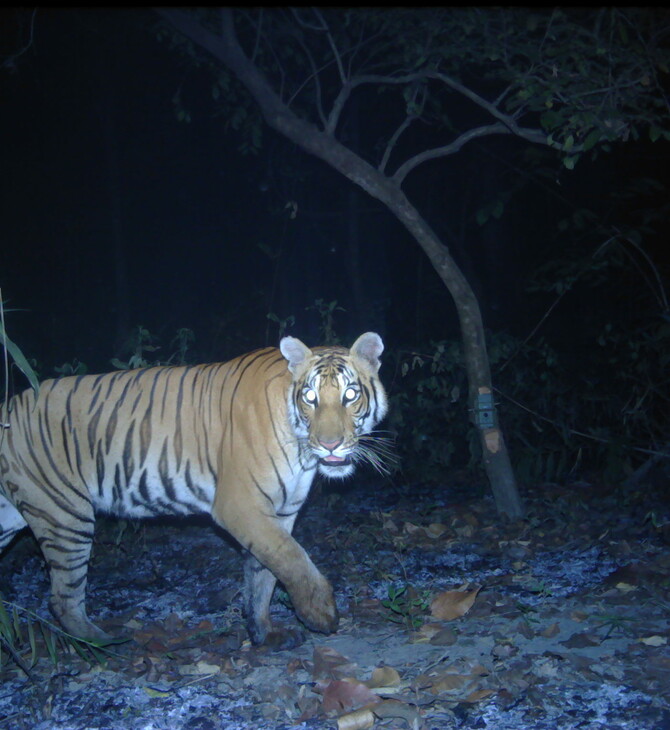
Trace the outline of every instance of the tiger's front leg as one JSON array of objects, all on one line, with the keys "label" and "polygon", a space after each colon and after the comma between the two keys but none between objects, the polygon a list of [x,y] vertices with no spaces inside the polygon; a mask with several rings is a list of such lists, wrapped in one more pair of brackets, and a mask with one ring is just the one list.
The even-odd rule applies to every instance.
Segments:
[{"label": "tiger's front leg", "polygon": [[276,642],[269,612],[270,602],[277,578],[283,584],[291,599],[298,617],[310,629],[324,633],[331,633],[337,630],[339,619],[331,584],[318,570],[305,551],[290,534],[293,519],[284,527],[281,519],[267,514],[267,504],[249,500],[219,489],[214,502],[213,516],[252,556],[245,567],[245,604],[250,635],[253,643]]}]

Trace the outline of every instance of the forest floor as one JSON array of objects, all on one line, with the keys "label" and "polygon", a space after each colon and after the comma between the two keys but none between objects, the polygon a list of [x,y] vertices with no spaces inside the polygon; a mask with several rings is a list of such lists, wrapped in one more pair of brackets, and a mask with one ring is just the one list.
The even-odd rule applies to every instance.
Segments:
[{"label": "forest floor", "polygon": [[[376,728],[538,730],[564,728],[641,730],[670,728],[670,521],[666,482],[634,491],[609,490],[586,483],[564,487],[549,485],[524,493],[529,516],[516,524],[500,522],[490,498],[456,488],[404,488],[360,483],[345,494],[320,492],[309,501],[296,528],[296,537],[335,586],[341,621],[339,632],[329,637],[305,631],[305,643],[293,650],[276,652],[250,646],[240,613],[241,560],[236,548],[205,519],[166,524],[99,521],[89,580],[89,614],[108,631],[120,626],[133,640],[114,646],[101,664],[88,663],[71,649],[55,646],[53,662],[38,631],[35,638],[37,657],[28,677],[0,647],[0,729],[233,730],[296,728]],[[46,615],[47,575],[33,539],[26,534],[0,560],[0,588],[6,600]],[[279,591],[273,603],[273,617],[287,625],[297,624],[286,597]],[[29,666],[32,653],[24,626],[24,644],[16,643],[19,659]]]}]

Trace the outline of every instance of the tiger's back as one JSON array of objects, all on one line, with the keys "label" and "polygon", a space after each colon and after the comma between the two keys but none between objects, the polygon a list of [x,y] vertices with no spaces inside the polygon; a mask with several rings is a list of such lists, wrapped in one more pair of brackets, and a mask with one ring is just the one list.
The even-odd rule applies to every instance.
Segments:
[{"label": "tiger's back", "polygon": [[[4,437],[0,446],[0,549],[27,523],[36,536],[51,572],[51,609],[68,631],[87,638],[103,638],[103,633],[89,621],[84,606],[87,572],[96,510],[135,517],[208,512],[251,553],[247,561],[245,599],[252,639],[260,643],[272,630],[269,618],[269,602],[277,577],[284,582],[304,623],[318,630],[332,631],[337,622],[331,587],[290,534],[296,516],[305,499],[319,463],[319,440],[302,434],[293,394],[309,360],[313,365],[333,354],[327,347],[310,350],[293,338],[284,338],[294,344],[289,355],[275,347],[256,351],[224,363],[183,367],[164,367],[65,378],[43,382],[37,399],[31,390],[10,399],[8,412],[3,406]],[[364,372],[369,360],[362,356],[355,358],[358,377],[377,374]],[[305,587],[320,597],[313,606]],[[342,348],[336,348],[338,357],[352,357]],[[386,409],[382,390],[380,412]],[[341,459],[334,451],[330,461]],[[338,471],[324,464],[323,470]]]},{"label": "tiger's back", "polygon": [[[0,453],[0,490],[20,506],[25,489],[31,490],[30,502],[41,501],[40,508],[50,511],[59,499],[65,498],[64,509],[77,507],[77,501],[90,501],[95,510],[124,516],[141,517],[165,514],[187,514],[210,511],[216,485],[217,462],[224,440],[234,440],[233,409],[244,409],[262,371],[265,375],[265,387],[270,406],[257,414],[257,418],[272,417],[285,420],[285,400],[282,395],[291,379],[279,350],[270,347],[225,363],[179,367],[158,367],[44,381],[37,397],[30,389],[11,399],[9,416],[3,411],[3,421],[9,424]],[[33,492],[34,484],[41,486],[38,495]]]}]

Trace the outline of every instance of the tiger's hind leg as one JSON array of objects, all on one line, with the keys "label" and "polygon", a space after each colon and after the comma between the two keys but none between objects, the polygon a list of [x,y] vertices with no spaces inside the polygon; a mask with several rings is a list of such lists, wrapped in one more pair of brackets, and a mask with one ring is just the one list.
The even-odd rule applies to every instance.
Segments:
[{"label": "tiger's hind leg", "polygon": [[95,641],[109,641],[112,637],[89,621],[85,607],[88,567],[92,544],[95,520],[93,508],[90,502],[80,502],[76,509],[64,508],[39,509],[31,505],[24,507],[23,513],[39,544],[50,571],[51,593],[49,604],[53,614],[67,632],[80,638]]},{"label": "tiger's hind leg", "polygon": [[252,642],[257,645],[264,644],[276,650],[291,649],[303,643],[305,636],[297,629],[291,629],[275,625],[271,622],[269,609],[271,600],[277,580],[270,570],[261,565],[252,555],[248,555],[245,561],[244,570],[245,579],[244,588],[244,601],[247,626]]}]

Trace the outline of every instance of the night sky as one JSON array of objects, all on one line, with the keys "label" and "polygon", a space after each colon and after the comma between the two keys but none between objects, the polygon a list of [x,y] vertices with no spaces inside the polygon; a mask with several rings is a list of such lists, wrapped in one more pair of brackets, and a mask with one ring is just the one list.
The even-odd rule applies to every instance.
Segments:
[{"label": "night sky", "polygon": [[[346,345],[363,330],[378,330],[392,349],[458,335],[455,311],[448,295],[422,252],[390,213],[322,163],[306,155],[265,128],[260,154],[241,154],[241,140],[216,113],[208,70],[195,69],[154,35],[156,19],[149,11],[41,10],[35,15],[30,45],[30,11],[3,11],[0,83],[2,165],[0,283],[6,307],[22,311],[7,313],[7,331],[29,356],[38,360],[41,376],[52,374],[52,366],[78,358],[93,371],[110,369],[109,358],[124,355],[123,345],[133,326],[143,325],[160,338],[166,355],[177,328],[188,327],[196,332],[195,360],[220,360],[277,341],[279,328],[265,316],[296,317],[291,333],[314,345],[319,338],[319,317],[310,304],[335,301],[347,311],[336,314],[335,330]],[[487,327],[524,337],[545,311],[552,296],[526,292],[529,276],[553,251],[577,243],[556,241],[556,223],[581,206],[615,206],[604,202],[615,187],[633,175],[666,176],[667,145],[624,145],[571,173],[556,158],[542,185],[518,170],[528,145],[508,137],[473,144],[456,157],[428,165],[408,181],[407,191],[458,260],[479,296]],[[552,319],[554,338],[576,340],[574,312],[582,311],[589,292],[576,293]],[[502,190],[515,190],[502,218],[479,228],[474,221],[476,210]],[[358,275],[366,296],[355,298],[352,280],[352,239],[359,247]],[[192,121],[178,121],[173,100],[178,93]],[[651,237],[649,247],[658,253],[661,240]]]}]

